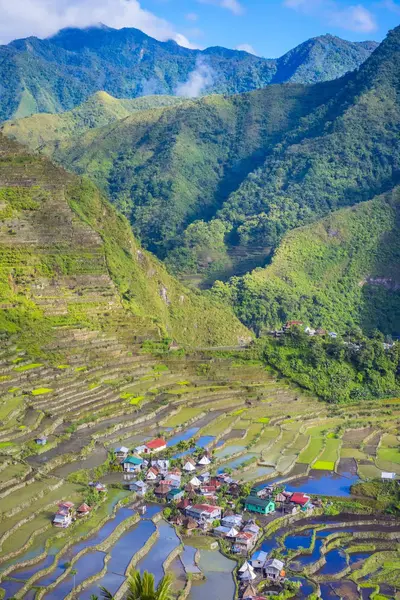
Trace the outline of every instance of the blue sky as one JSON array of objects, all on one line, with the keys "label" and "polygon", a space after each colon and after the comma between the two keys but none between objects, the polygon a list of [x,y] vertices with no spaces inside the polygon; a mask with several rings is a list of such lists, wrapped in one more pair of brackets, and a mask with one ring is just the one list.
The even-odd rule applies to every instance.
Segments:
[{"label": "blue sky", "polygon": [[13,39],[31,36],[46,37],[67,26],[85,27],[93,24],[102,23],[118,29],[125,26],[138,28],[160,40],[174,39],[182,45],[201,48],[216,45],[250,50],[259,55],[274,58],[309,38],[327,33],[331,33],[347,39],[357,41],[369,39],[382,40],[388,30],[400,23],[400,0],[0,0],[0,43],[7,43]]},{"label": "blue sky", "polygon": [[387,31],[400,23],[400,2],[374,0],[361,2],[345,0],[240,0],[225,1],[221,0],[143,0],[142,5],[161,17],[173,22],[177,30],[181,32],[193,43],[204,47],[218,45],[234,48],[249,45],[258,54],[269,57],[277,57],[307,39],[326,33],[331,33],[350,40],[357,41],[372,39],[380,41],[385,37]]}]

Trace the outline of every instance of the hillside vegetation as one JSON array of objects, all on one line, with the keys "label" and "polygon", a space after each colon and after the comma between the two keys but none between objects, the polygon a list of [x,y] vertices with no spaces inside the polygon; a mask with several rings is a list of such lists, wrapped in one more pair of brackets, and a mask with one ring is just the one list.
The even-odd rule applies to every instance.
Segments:
[{"label": "hillside vegetation", "polygon": [[28,140],[30,149],[41,149],[44,144],[60,141],[75,136],[80,136],[86,131],[93,128],[102,127],[120,119],[124,119],[136,111],[175,105],[184,102],[182,98],[171,96],[151,96],[132,99],[116,99],[105,92],[101,91],[91,96],[86,102],[74,109],[60,114],[43,113],[37,114],[24,118],[6,122],[3,126],[3,133],[19,142],[24,143]]},{"label": "hillside vegetation", "polygon": [[206,344],[236,344],[241,337],[248,337],[248,333],[229,310],[198,294],[189,293],[169,275],[159,262],[140,248],[133,236],[128,222],[111,207],[91,182],[79,179],[54,166],[46,159],[29,155],[17,144],[0,135],[0,288],[1,294],[0,329],[8,335],[17,334],[21,346],[38,352],[57,335],[57,331],[80,328],[107,332],[132,343],[136,339],[156,339],[168,335],[189,345]]},{"label": "hillside vegetation", "polygon": [[317,223],[296,229],[285,236],[269,266],[257,269],[242,277],[234,277],[226,284],[217,281],[213,289],[216,296],[232,303],[240,319],[259,333],[269,329],[280,328],[287,320],[300,319],[315,328],[322,327],[345,333],[356,325],[371,333],[375,328],[387,334],[400,335],[400,189],[396,187],[394,191],[353,207],[339,210]]},{"label": "hillside vegetation", "polygon": [[378,45],[374,42],[353,43],[328,35],[308,40],[279,59],[265,59],[240,51],[216,47],[201,51],[184,48],[172,41],[160,42],[135,29],[125,28],[118,30],[101,26],[85,29],[65,29],[45,41],[34,37],[14,41],[5,46],[0,46],[0,82],[3,86],[0,120],[24,117],[39,112],[53,113],[71,109],[82,103],[94,93],[103,90],[121,99],[153,94],[175,94],[179,86],[188,80],[191,73],[200,66],[207,69],[208,86],[200,92],[238,93],[261,88],[268,84],[291,81],[307,83],[333,79],[359,66]]}]

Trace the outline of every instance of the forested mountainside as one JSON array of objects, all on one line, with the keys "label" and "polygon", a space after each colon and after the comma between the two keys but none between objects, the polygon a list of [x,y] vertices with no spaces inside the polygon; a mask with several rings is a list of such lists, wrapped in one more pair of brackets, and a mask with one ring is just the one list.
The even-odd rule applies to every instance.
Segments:
[{"label": "forested mountainside", "polygon": [[[339,208],[367,200],[393,187],[398,179],[400,154],[398,142],[400,119],[398,82],[400,50],[400,29],[395,29],[360,69],[338,80],[313,85],[294,84],[270,86],[262,90],[234,96],[212,96],[170,107],[140,112],[101,128],[88,131],[83,135],[45,144],[43,150],[67,167],[90,176],[107,192],[112,200],[130,219],[135,231],[145,246],[167,260],[171,268],[180,273],[202,271],[212,280],[235,271],[235,246],[250,254],[259,249],[260,265],[271,253],[287,230],[314,221]],[[9,135],[15,129],[20,140],[29,143],[30,134],[24,136],[22,125],[4,126]]]},{"label": "forested mountainside", "polygon": [[226,302],[231,303],[240,319],[259,334],[271,329],[279,328],[288,320],[299,319],[314,328],[322,327],[342,334],[358,327],[371,334],[376,328],[385,334],[400,335],[400,189],[396,187],[393,191],[353,207],[339,210],[316,223],[293,230],[284,237],[270,265],[265,268],[260,268],[242,277],[234,277],[226,284],[218,281],[213,288],[215,295]]},{"label": "forested mountainside", "polygon": [[19,346],[37,355],[56,338],[70,329],[101,331],[131,343],[138,339],[158,339],[167,335],[188,345],[209,344],[235,344],[243,338],[249,339],[249,334],[229,309],[199,294],[189,292],[169,275],[161,264],[138,245],[127,222],[101,195],[92,183],[69,174],[53,165],[45,158],[30,155],[20,146],[0,135],[0,290],[1,294],[0,329],[3,334],[18,334]]},{"label": "forested mountainside", "polygon": [[76,136],[80,137],[87,130],[104,126],[126,117],[137,111],[170,106],[181,104],[185,99],[173,96],[149,96],[131,99],[117,99],[102,91],[98,91],[84,103],[72,110],[57,114],[41,113],[24,118],[6,122],[3,126],[4,134],[21,143],[28,144],[31,149],[38,150],[46,150],[45,144],[56,142]]},{"label": "forested mountainside", "polygon": [[172,41],[160,42],[133,28],[115,29],[102,26],[83,29],[65,29],[45,41],[34,37],[14,41],[0,48],[0,82],[3,86],[0,120],[23,117],[39,112],[53,113],[73,109],[96,92],[103,90],[121,99],[153,94],[176,94],[179,85],[187,81],[191,72],[200,66],[206,74],[207,85],[200,92],[233,94],[261,88],[268,84],[292,81],[307,83],[332,79],[358,67],[378,45],[374,42],[352,43],[330,35],[318,37],[307,41],[278,59],[265,59],[240,51],[216,47],[201,51],[184,48]]}]

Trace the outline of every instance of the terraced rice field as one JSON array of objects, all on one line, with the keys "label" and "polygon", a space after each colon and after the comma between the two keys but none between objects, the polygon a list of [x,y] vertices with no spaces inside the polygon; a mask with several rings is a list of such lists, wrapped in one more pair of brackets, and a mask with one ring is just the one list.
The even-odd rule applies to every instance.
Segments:
[{"label": "terraced rice field", "polygon": [[[215,450],[215,470],[233,469],[235,477],[250,482],[303,475],[312,467],[308,480],[319,490],[334,480],[333,490],[343,492],[343,461],[352,459],[356,472],[352,478],[380,475],[382,469],[400,473],[400,457],[397,447],[400,404],[368,405],[369,415],[363,415],[364,407],[328,407],[275,379],[262,365],[240,362],[240,370],[230,358],[217,357],[208,352],[184,356],[166,354],[159,356],[143,352],[140,343],[129,347],[118,339],[86,330],[67,330],[53,344],[54,362],[28,357],[10,343],[0,354],[0,578],[0,588],[20,598],[32,598],[32,589],[50,576],[52,588],[44,597],[60,598],[72,593],[70,568],[57,570],[53,558],[78,543],[82,549],[90,546],[90,554],[77,557],[79,598],[90,597],[97,584],[86,581],[90,576],[110,582],[118,588],[125,581],[125,570],[112,575],[106,564],[115,548],[124,548],[131,531],[155,531],[155,525],[129,525],[135,511],[116,507],[116,502],[126,498],[133,500],[133,495],[126,491],[110,489],[108,498],[86,521],[77,523],[67,530],[54,530],[50,522],[58,501],[65,500],[81,503],[87,491],[86,481],[100,477],[123,485],[123,473],[106,473],[108,450],[122,444],[133,447],[162,431],[172,449],[182,438]],[[27,568],[33,581],[19,579],[14,573],[22,561],[31,561]],[[38,447],[34,439],[47,435],[47,445]],[[160,555],[155,544],[147,564]],[[117,517],[112,517],[115,510],[126,510]],[[131,544],[129,560],[137,547]],[[217,577],[211,568],[209,578]]]}]

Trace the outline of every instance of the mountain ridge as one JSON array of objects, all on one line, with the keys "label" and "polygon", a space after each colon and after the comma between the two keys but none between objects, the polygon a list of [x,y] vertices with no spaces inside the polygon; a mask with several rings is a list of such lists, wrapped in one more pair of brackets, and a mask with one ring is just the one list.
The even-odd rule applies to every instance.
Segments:
[{"label": "mountain ridge", "polygon": [[[160,42],[133,28],[116,29],[92,27],[85,29],[68,28],[45,40],[34,37],[13,41],[6,46],[0,46],[0,83],[7,81],[0,110],[0,120],[23,117],[39,112],[57,113],[76,107],[97,91],[103,90],[119,98],[131,98],[144,95],[158,94],[175,95],[178,86],[187,81],[190,75],[196,68],[198,59],[206,60],[207,66],[213,74],[212,80],[203,91],[209,93],[239,93],[261,88],[271,83],[280,83],[292,80],[306,83],[331,79],[357,67],[366,59],[375,46],[375,42],[367,42],[363,45],[331,37],[323,42],[311,40],[297,47],[279,59],[266,59],[241,51],[219,48],[211,48],[203,51],[184,48],[173,42]],[[325,47],[322,58],[319,52],[311,53],[304,50],[303,45]],[[290,73],[285,74],[290,62]],[[57,69],[52,68],[57,62]]]}]

